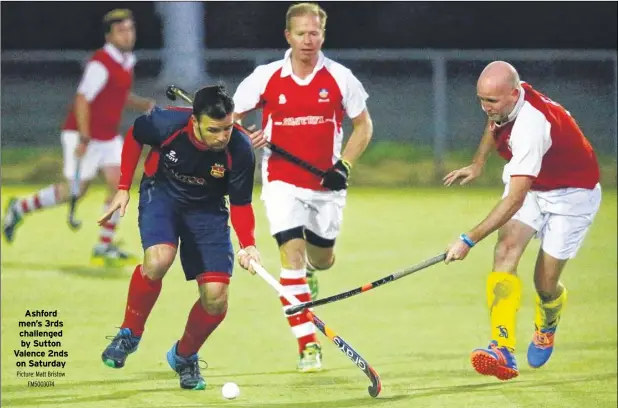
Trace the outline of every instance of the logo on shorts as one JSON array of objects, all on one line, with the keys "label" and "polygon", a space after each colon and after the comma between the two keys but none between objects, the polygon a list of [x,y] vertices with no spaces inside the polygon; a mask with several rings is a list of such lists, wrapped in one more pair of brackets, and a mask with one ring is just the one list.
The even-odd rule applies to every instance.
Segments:
[{"label": "logo on shorts", "polygon": [[176,156],[176,152],[173,150],[172,150],[166,154],[167,159],[174,163],[177,163],[178,159]]},{"label": "logo on shorts", "polygon": [[222,164],[216,163],[211,167],[211,169],[210,174],[214,177],[216,178],[220,178],[224,177],[225,173],[225,168]]}]

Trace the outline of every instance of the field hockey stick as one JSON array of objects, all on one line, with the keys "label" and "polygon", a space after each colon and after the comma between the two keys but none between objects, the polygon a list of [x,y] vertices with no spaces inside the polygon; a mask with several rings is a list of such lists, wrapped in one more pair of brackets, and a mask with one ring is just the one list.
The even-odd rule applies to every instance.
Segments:
[{"label": "field hockey stick", "polygon": [[321,299],[305,302],[292,306],[284,312],[288,315],[296,313],[306,308],[323,305],[339,301],[370,290],[414,273],[443,261],[446,257],[446,253],[441,254],[398,272],[392,274],[352,290]]},{"label": "field hockey stick", "polygon": [[[339,336],[314,314],[307,309],[304,313],[322,333],[332,341],[339,349],[342,352],[360,368],[370,380],[371,384],[368,388],[369,396],[376,398],[381,391],[382,387],[380,378],[378,374],[360,354],[353,349],[344,339]],[[263,267],[253,260],[251,260],[250,264],[258,275],[263,279],[292,305],[297,305],[300,303],[295,296],[288,294],[283,286],[266,271]]]},{"label": "field hockey stick", "polygon": [[76,159],[76,167],[73,180],[72,179],[71,186],[69,208],[69,212],[67,221],[69,226],[72,230],[77,230],[81,227],[82,221],[75,219],[76,205],[79,198],[80,190],[80,171],[81,163],[82,159]]},{"label": "field hockey stick", "polygon": [[[322,178],[325,176],[325,171],[321,170],[309,163],[297,157],[291,153],[280,147],[267,141],[267,146],[270,150],[286,159],[287,160]],[[169,100],[176,101],[177,97],[192,105],[193,103],[193,98],[184,90],[174,85],[170,85],[166,90],[166,95]],[[237,124],[244,132],[250,134],[251,132],[245,128]]]}]

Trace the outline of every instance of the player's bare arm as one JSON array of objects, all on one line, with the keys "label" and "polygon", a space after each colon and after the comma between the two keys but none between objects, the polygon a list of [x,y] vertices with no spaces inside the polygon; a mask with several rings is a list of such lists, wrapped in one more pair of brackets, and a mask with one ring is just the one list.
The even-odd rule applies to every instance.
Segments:
[{"label": "player's bare arm", "polygon": [[127,107],[139,112],[148,112],[155,106],[156,102],[154,99],[142,97],[135,94],[131,92],[127,99]]},{"label": "player's bare arm", "polygon": [[459,184],[462,185],[469,183],[481,175],[484,166],[490,154],[495,147],[495,142],[493,137],[492,122],[490,119],[487,124],[479,146],[471,164],[465,167],[449,172],[443,179],[444,185],[449,186],[460,178],[461,180]]},{"label": "player's bare arm", "polygon": [[510,180],[508,193],[496,206],[483,221],[467,233],[461,235],[460,239],[451,244],[447,249],[447,256],[444,263],[448,263],[454,260],[461,260],[466,257],[471,247],[501,227],[514,216],[522,206],[527,193],[531,188],[534,178],[529,176],[513,176]]},{"label": "player's bare arm", "polygon": [[92,137],[91,120],[92,113],[90,104],[105,87],[109,78],[109,73],[107,68],[97,61],[90,61],[86,66],[84,73],[73,102],[76,129],[79,133],[80,137],[80,143],[76,146],[75,156],[81,158],[85,154],[87,145]]},{"label": "player's bare arm", "polygon": [[84,95],[77,92],[74,103],[74,108],[78,131],[80,136],[80,142],[77,147],[75,153],[76,157],[82,157],[85,153],[87,145],[90,140],[90,104]]},{"label": "player's bare arm", "polygon": [[[251,141],[252,145],[255,149],[258,149],[266,146],[268,141],[267,140],[262,129],[255,130],[256,126],[252,125],[246,128],[250,133],[248,135]],[[242,120],[250,111],[239,113],[234,113],[234,122],[242,125]]]},{"label": "player's bare arm", "polygon": [[123,148],[121,156],[121,171],[120,178],[117,190],[107,210],[97,221],[99,225],[103,225],[110,220],[116,210],[120,210],[120,216],[124,217],[127,206],[130,200],[130,190],[131,184],[143,147],[135,138],[133,134],[134,127],[130,127],[124,138]]},{"label": "player's bare arm", "polygon": [[522,207],[526,194],[531,188],[534,178],[529,176],[513,176],[510,180],[508,193],[481,223],[471,230],[467,235],[476,243],[480,241],[495,231],[511,219],[514,214]]},{"label": "player's bare arm", "polygon": [[348,185],[347,181],[351,170],[352,164],[359,158],[366,148],[372,136],[373,130],[373,123],[366,108],[359,115],[352,119],[353,125],[353,131],[342,155],[341,160],[337,161],[331,168],[326,171],[321,183],[323,187],[333,191],[337,191],[346,189]]},{"label": "player's bare arm", "polygon": [[341,158],[351,164],[355,163],[360,157],[368,145],[373,135],[373,122],[367,109],[364,109],[359,115],[352,119],[353,127],[353,131],[345,148]]}]

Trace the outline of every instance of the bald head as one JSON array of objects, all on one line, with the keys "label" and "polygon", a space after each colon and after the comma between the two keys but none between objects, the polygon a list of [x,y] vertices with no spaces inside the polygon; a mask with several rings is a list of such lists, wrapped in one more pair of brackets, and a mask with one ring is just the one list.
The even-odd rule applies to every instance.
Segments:
[{"label": "bald head", "polygon": [[494,61],[487,65],[481,74],[478,80],[478,85],[491,86],[504,89],[505,88],[511,90],[519,87],[519,83],[520,81],[519,76],[515,68],[509,63],[502,61]]},{"label": "bald head", "polygon": [[487,65],[480,75],[477,84],[477,95],[480,99],[482,108],[488,115],[490,119],[497,122],[501,122],[507,119],[508,115],[513,109],[516,103],[520,93],[520,81],[518,73],[513,66],[506,62],[502,61],[494,61]]}]

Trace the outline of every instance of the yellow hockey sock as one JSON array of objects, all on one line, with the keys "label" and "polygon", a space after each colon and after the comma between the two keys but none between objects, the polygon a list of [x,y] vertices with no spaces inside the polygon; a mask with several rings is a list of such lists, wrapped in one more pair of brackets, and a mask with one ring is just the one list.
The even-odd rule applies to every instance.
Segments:
[{"label": "yellow hockey sock", "polygon": [[543,302],[537,293],[536,300],[535,326],[539,329],[555,328],[560,320],[561,313],[567,299],[567,290],[561,283],[559,284],[562,289],[560,296],[556,299],[548,302]]},{"label": "yellow hockey sock", "polygon": [[497,341],[499,346],[504,346],[514,350],[516,345],[516,335],[515,331],[516,323],[516,314],[519,309],[521,300],[521,284],[519,278],[515,275],[504,272],[493,272],[488,276],[487,283],[487,300],[490,313],[491,329],[491,339]]}]

